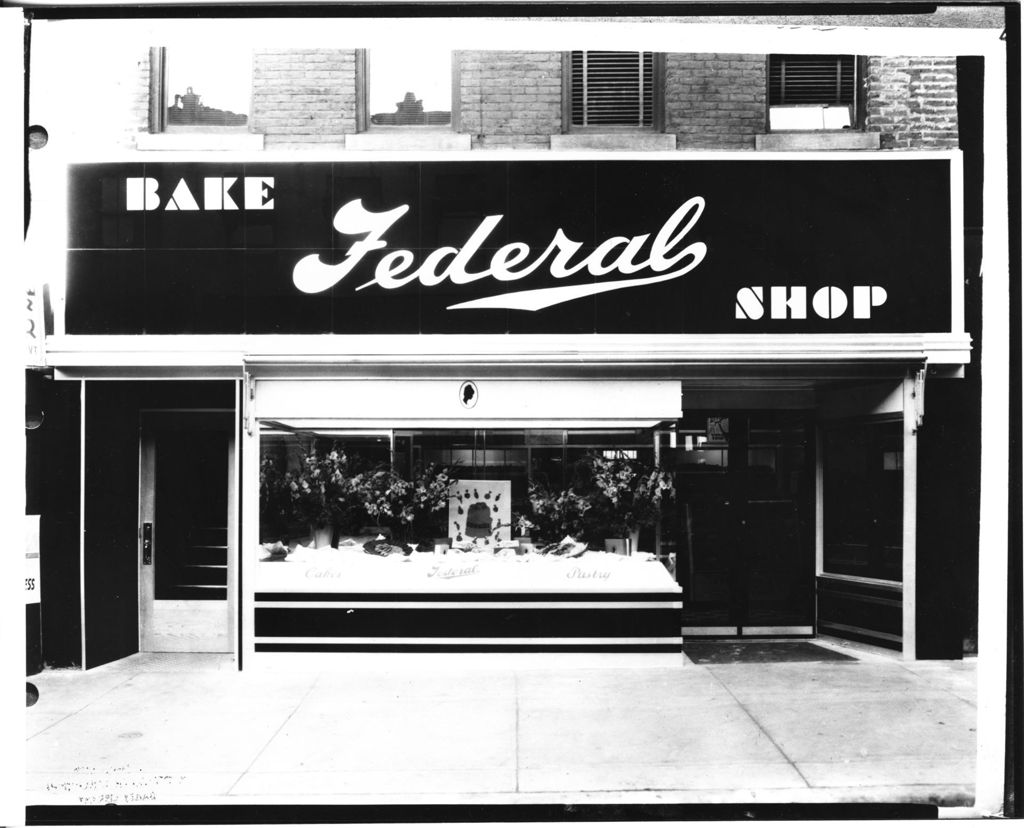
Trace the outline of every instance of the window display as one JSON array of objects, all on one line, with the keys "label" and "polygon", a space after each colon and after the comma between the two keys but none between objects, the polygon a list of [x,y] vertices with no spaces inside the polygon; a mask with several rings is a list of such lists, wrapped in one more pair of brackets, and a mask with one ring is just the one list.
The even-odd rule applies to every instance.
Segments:
[{"label": "window display", "polygon": [[286,430],[278,423],[265,425],[261,435],[258,590],[371,592],[382,591],[597,589],[601,590],[674,589],[674,569],[658,566],[660,524],[674,504],[674,479],[654,462],[654,433],[651,429],[589,430],[497,430],[467,429],[361,432]]}]

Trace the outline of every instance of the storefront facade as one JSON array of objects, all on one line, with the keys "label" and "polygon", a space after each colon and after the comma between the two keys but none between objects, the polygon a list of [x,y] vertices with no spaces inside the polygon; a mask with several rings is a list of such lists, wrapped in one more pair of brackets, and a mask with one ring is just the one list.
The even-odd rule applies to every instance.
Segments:
[{"label": "storefront facade", "polygon": [[[43,510],[43,537],[78,564],[45,595],[42,648],[70,616],[80,640],[51,645],[51,660],[89,668],[140,651],[232,652],[240,670],[306,664],[338,668],[382,657],[679,664],[685,637],[836,637],[884,647],[908,658],[960,658],[966,626],[943,617],[959,571],[977,565],[925,528],[949,499],[918,480],[945,450],[946,430],[929,431],[928,389],[956,387],[973,361],[965,295],[964,160],[953,142],[881,150],[884,137],[854,148],[870,131],[838,136],[839,148],[793,152],[764,138],[744,154],[693,148],[668,95],[661,121],[679,128],[675,152],[643,143],[597,152],[564,136],[544,149],[489,150],[483,132],[465,150],[371,153],[372,129],[317,158],[265,157],[245,148],[218,154],[144,155],[153,133],[115,160],[67,164],[66,288],[45,349],[49,406],[68,427],[40,445],[40,457],[78,483]],[[450,471],[452,502],[412,534],[363,515],[317,540],[315,521],[291,499],[271,503],[271,474],[296,482],[305,462],[336,451],[363,464],[352,475],[388,468],[414,488],[427,466]],[[541,553],[562,534],[539,520],[531,486],[541,483],[553,498],[571,489],[577,468],[596,457],[658,468],[674,491],[659,512],[616,547],[611,530],[581,521],[573,550]],[[667,56],[667,90],[684,59]],[[469,523],[487,524],[468,548]],[[463,83],[476,64],[461,52]],[[387,535],[387,555],[372,547]]]}]

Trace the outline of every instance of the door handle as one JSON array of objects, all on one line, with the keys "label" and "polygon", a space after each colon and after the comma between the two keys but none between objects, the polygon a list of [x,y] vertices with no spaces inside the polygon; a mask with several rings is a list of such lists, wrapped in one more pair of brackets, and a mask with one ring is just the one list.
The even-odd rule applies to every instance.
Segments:
[{"label": "door handle", "polygon": [[152,556],[153,526],[152,522],[144,522],[142,533],[142,561],[143,565],[152,565]]}]

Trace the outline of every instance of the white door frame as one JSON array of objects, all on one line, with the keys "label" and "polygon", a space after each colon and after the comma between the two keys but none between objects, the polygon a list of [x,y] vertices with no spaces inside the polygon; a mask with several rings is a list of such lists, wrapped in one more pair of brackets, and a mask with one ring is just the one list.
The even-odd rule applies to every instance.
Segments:
[{"label": "white door frame", "polygon": [[[236,652],[238,583],[237,480],[237,426],[234,422],[234,412],[229,409],[145,409],[140,412],[139,439],[138,582],[138,652],[215,652],[232,653]],[[226,479],[228,490],[227,495],[226,606],[222,608],[220,602],[163,600],[157,608],[154,596],[154,566],[143,564],[144,550],[143,526],[148,522],[153,524],[152,537],[153,554],[157,554],[159,547],[159,522],[155,513],[155,444],[152,438],[152,430],[155,420],[170,415],[181,418],[185,422],[192,416],[224,415],[226,426],[232,420],[230,427],[225,429],[228,439]],[[203,639],[210,626],[221,626],[223,633]],[[178,625],[174,632],[166,633],[159,629],[165,625]]]}]

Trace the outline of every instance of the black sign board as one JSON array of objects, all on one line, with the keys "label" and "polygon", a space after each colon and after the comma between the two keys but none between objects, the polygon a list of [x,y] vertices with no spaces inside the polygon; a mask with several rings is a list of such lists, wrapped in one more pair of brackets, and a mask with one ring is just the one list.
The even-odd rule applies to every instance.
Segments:
[{"label": "black sign board", "polygon": [[877,157],[863,159],[414,161],[311,163],[157,163],[78,165],[71,168],[66,331],[75,334],[295,334],[534,333],[679,334],[948,332],[951,328],[951,259],[950,160]]}]

